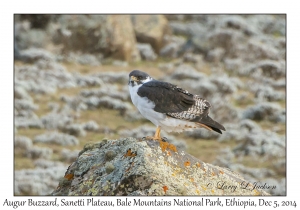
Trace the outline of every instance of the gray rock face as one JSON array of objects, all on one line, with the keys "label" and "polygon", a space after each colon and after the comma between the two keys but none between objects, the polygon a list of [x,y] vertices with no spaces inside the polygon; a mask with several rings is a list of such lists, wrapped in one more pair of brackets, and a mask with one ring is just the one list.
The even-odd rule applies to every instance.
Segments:
[{"label": "gray rock face", "polygon": [[151,61],[156,60],[157,56],[155,52],[153,50],[150,44],[143,44],[139,43],[138,42],[137,47],[140,52],[141,56],[144,60],[148,60]]},{"label": "gray rock face", "polygon": [[56,166],[45,168],[29,169],[17,171],[15,173],[15,177],[14,194],[17,195],[49,195],[52,190],[56,188],[55,187],[60,178],[63,174],[65,170],[65,166]]},{"label": "gray rock face", "polygon": [[[182,151],[179,151],[170,144],[151,140],[140,140],[132,138],[125,138],[116,140],[106,140],[100,143],[91,145],[86,145],[83,151],[81,151],[76,161],[71,164],[65,174],[64,178],[59,184],[56,190],[50,194],[55,195],[73,195],[77,196],[82,195],[268,195],[264,191],[256,190],[242,189],[241,184],[246,181],[239,175],[220,167],[205,163]],[[222,189],[216,184],[219,182],[226,182],[227,185],[237,186],[233,189]]]},{"label": "gray rock face", "polygon": [[32,146],[32,140],[29,138],[25,136],[17,136],[15,137],[14,146],[16,148],[21,148],[19,149],[29,150]]},{"label": "gray rock face", "polygon": [[248,107],[243,113],[243,118],[251,119],[256,120],[267,120],[275,122],[285,122],[285,109],[282,108],[277,104],[272,103],[268,102],[264,102],[259,104]]},{"label": "gray rock face", "polygon": [[54,132],[50,132],[48,133],[42,134],[35,137],[34,142],[38,142],[54,144],[63,145],[78,145],[79,143],[78,139],[75,137],[74,136],[62,133]]},{"label": "gray rock face", "polygon": [[27,151],[27,157],[31,158],[32,159],[38,159],[40,158],[49,160],[50,159],[51,159],[53,152],[53,150],[49,148],[47,148],[34,146],[30,148]]},{"label": "gray rock face", "polygon": [[137,41],[141,43],[149,43],[152,47],[157,54],[161,48],[163,44],[163,40],[164,36],[168,33],[168,22],[166,18],[162,15],[132,15],[131,18],[133,25],[136,37],[137,37]]},{"label": "gray rock face", "polygon": [[[61,15],[58,19],[57,23],[59,27],[57,31],[54,34],[54,42],[63,44],[65,51],[80,51],[90,53],[101,51],[105,56],[110,55],[114,58],[117,59],[129,61],[136,61],[140,59],[139,53],[135,45],[136,40],[132,23],[129,15]],[[82,41],[78,41],[79,38]]]}]

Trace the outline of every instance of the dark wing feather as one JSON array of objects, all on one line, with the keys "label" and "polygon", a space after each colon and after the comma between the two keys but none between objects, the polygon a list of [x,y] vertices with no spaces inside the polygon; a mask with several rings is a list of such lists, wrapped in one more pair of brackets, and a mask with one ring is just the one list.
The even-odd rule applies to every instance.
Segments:
[{"label": "dark wing feather", "polygon": [[154,109],[156,112],[165,113],[171,112],[172,113],[187,111],[190,107],[194,105],[193,95],[176,86],[166,82],[162,82],[154,80],[151,81],[146,83],[141,86],[138,90],[137,94],[142,97],[146,97],[150,100],[154,102],[155,106]]}]

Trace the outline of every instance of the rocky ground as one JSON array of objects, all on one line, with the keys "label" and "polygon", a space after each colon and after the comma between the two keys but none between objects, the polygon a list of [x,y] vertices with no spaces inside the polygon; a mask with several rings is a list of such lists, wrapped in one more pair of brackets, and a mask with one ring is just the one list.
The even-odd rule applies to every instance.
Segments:
[{"label": "rocky ground", "polygon": [[282,15],[90,15],[15,15],[15,85],[14,89],[15,107],[15,195],[47,195],[53,191],[69,165],[75,160],[85,144],[99,142],[103,139],[119,139],[123,137],[141,138],[154,132],[156,127],[141,116],[132,104],[127,90],[128,74],[132,69],[139,69],[147,72],[154,78],[176,84],[189,91],[204,97],[212,103],[211,116],[225,126],[226,131],[221,135],[201,129],[191,132],[162,134],[175,145],[205,162],[224,167],[239,173],[248,180],[275,185],[276,189],[265,191],[275,195],[286,195],[286,177],[286,39],[286,18]]}]

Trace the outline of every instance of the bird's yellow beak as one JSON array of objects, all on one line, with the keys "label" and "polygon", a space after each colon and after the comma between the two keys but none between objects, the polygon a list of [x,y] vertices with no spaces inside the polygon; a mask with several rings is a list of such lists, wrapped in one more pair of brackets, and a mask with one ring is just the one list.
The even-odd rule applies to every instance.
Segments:
[{"label": "bird's yellow beak", "polygon": [[135,76],[131,76],[131,81],[138,81],[138,80]]}]

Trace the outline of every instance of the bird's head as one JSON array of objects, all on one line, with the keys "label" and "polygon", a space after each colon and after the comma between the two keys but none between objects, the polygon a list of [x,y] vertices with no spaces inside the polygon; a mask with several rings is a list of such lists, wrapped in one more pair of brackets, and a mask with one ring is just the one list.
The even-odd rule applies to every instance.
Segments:
[{"label": "bird's head", "polygon": [[133,86],[134,86],[138,85],[143,84],[152,80],[152,79],[147,73],[137,70],[133,70],[129,75],[129,81],[128,85]]}]

